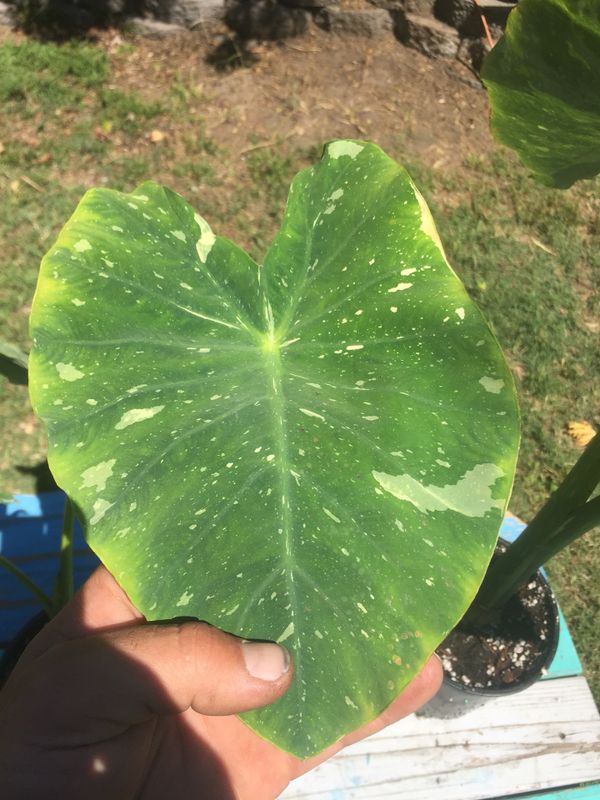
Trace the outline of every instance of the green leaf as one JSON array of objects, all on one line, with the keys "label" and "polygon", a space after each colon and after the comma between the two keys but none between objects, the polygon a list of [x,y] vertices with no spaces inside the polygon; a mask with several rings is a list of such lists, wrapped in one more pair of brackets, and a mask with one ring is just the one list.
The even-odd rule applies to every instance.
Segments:
[{"label": "green leaf", "polygon": [[516,150],[524,162],[544,184],[565,189],[578,179],[594,177],[600,170],[600,4],[595,0],[521,0],[509,17],[505,34],[485,60],[481,75],[488,91],[492,110],[491,130],[499,141]]},{"label": "green leaf", "polygon": [[26,385],[28,381],[28,375],[27,371],[28,363],[28,357],[26,353],[16,346],[4,341],[0,341],[0,374],[3,375],[12,383],[20,385]]},{"label": "green leaf", "polygon": [[243,637],[281,641],[295,656],[294,684],[281,701],[243,717],[259,734],[296,755],[309,756],[380,713],[410,681],[474,597],[492,552],[512,482],[518,438],[518,416],[512,380],[496,341],[446,261],[428,209],[405,171],[373,144],[341,140],[330,144],[320,162],[295,177],[281,229],[260,268],[233,243],[216,235],[181,197],[150,182],[128,195],[103,189],[89,191],[43,262],[32,317],[31,393],[34,407],[48,425],[51,470],[85,514],[88,540],[137,606],[151,620],[191,614]]}]

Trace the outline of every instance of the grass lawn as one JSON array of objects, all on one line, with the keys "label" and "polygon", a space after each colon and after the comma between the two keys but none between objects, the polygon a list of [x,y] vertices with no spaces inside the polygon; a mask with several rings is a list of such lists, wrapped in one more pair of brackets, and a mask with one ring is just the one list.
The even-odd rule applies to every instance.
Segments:
[{"label": "grass lawn", "polygon": [[[110,48],[81,43],[61,47],[10,38],[0,42],[0,310],[2,338],[28,348],[27,319],[40,259],[85,189],[94,184],[129,190],[144,178],[158,178],[184,195],[215,227],[259,258],[277,227],[289,180],[297,169],[315,159],[329,133],[309,138],[300,145],[282,139],[258,144],[249,131],[244,155],[230,153],[229,146],[207,124],[215,111],[204,98],[202,86],[175,72],[167,87],[153,93],[133,87],[121,77],[137,56],[136,43],[120,42]],[[411,152],[402,129],[387,150],[407,165],[429,201],[450,261],[487,317],[514,371],[521,400],[524,436],[511,510],[527,520],[581,452],[564,430],[570,420],[597,421],[600,374],[598,287],[600,283],[600,182],[583,182],[568,191],[552,191],[536,184],[507,150],[465,154],[461,166],[441,170]],[[597,698],[600,698],[600,652],[596,646],[600,601],[598,589],[600,542],[590,533],[551,562],[549,570]],[[26,390],[0,380],[0,423],[4,445],[0,454],[0,490],[28,492],[46,487],[44,434],[29,407]]]}]

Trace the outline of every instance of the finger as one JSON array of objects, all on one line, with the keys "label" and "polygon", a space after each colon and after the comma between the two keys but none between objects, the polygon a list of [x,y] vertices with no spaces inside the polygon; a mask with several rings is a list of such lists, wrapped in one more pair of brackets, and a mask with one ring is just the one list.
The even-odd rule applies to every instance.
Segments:
[{"label": "finger", "polygon": [[106,630],[144,621],[143,616],[133,605],[125,593],[104,566],[99,566],[67,605],[47,624],[31,643],[19,661],[20,668],[37,658],[51,647],[64,641],[86,635],[92,632]]},{"label": "finger", "polygon": [[139,625],[68,641],[52,648],[41,657],[31,671],[33,678],[20,688],[36,708],[36,717],[42,720],[47,712],[55,727],[70,730],[76,720],[81,720],[77,727],[92,722],[96,731],[99,724],[108,726],[104,732],[108,736],[121,726],[128,726],[143,722],[156,715],[178,714],[190,708],[203,714],[214,715],[235,714],[271,703],[288,688],[292,675],[288,653],[275,643],[244,642],[205,623],[185,622],[181,623]]},{"label": "finger", "polygon": [[309,771],[330,758],[345,747],[368,737],[414,712],[435,695],[440,687],[443,677],[443,671],[438,657],[434,654],[428,660],[421,671],[402,692],[375,720],[343,737],[337,742],[313,758],[298,762],[298,769],[297,776]]}]

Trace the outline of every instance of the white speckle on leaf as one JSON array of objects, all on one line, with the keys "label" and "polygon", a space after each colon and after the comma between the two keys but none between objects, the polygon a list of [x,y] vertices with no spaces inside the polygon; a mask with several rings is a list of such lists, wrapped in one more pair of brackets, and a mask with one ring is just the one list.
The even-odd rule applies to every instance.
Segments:
[{"label": "white speckle on leaf", "polygon": [[83,378],[85,374],[76,368],[71,364],[67,364],[60,362],[55,365],[55,366],[60,378],[67,381],[72,382]]},{"label": "white speckle on leaf", "polygon": [[85,470],[81,475],[83,481],[80,487],[81,489],[90,488],[95,488],[99,492],[104,490],[108,479],[112,474],[116,459],[111,459],[102,462]]},{"label": "white speckle on leaf", "polygon": [[365,147],[349,140],[339,140],[330,143],[327,150],[329,155],[332,159],[336,159],[342,156],[348,156],[353,160]]},{"label": "white speckle on leaf", "polygon": [[74,244],[74,249],[78,252],[83,252],[88,251],[92,249],[92,247],[88,240],[82,239]]},{"label": "white speckle on leaf", "polygon": [[390,310],[392,313],[396,313],[398,310],[399,309],[395,306],[391,306],[390,309]]},{"label": "white speckle on leaf", "polygon": [[455,308],[455,312],[460,319],[464,321],[465,315],[465,311],[463,307]]},{"label": "white speckle on leaf", "polygon": [[79,307],[85,305],[85,301],[83,301],[77,298],[73,298],[71,301],[71,303],[77,307]]},{"label": "white speckle on leaf", "polygon": [[191,287],[189,284],[182,282],[179,283],[180,287],[189,291],[193,290],[192,289],[192,285]]},{"label": "white speckle on leaf", "polygon": [[351,351],[360,350],[364,348],[364,345],[360,344],[353,344],[355,345],[350,345],[346,346],[346,351]]},{"label": "white speckle on leaf", "polygon": [[92,398],[90,398],[86,400],[86,404],[87,404],[91,406],[96,406],[98,401]]},{"label": "white speckle on leaf", "polygon": [[291,622],[276,640],[277,643],[281,643],[291,636],[294,632],[294,622]]},{"label": "white speckle on leaf", "polygon": [[105,514],[114,504],[100,498],[94,502],[93,507],[94,514],[90,519],[90,525],[94,525],[103,518]]},{"label": "white speckle on leaf", "polygon": [[440,486],[422,484],[410,475],[406,474],[395,476],[380,472],[373,471],[373,476],[383,489],[399,499],[410,503],[423,513],[451,510],[468,517],[482,517],[493,508],[504,509],[504,500],[500,498],[496,499],[491,495],[494,483],[505,474],[497,465],[489,463],[476,465],[472,470],[467,471],[463,477],[455,484]]},{"label": "white speckle on leaf", "polygon": [[330,511],[327,508],[323,507],[323,510],[326,515],[330,518],[337,523],[340,523],[340,519],[336,516]]},{"label": "white speckle on leaf", "polygon": [[316,412],[307,409],[301,408],[299,410],[306,415],[310,417],[315,417],[321,419],[323,422],[325,418],[320,414]]},{"label": "white speckle on leaf", "polygon": [[119,421],[115,426],[115,430],[121,430],[133,424],[149,419],[153,417],[166,407],[163,405],[147,408],[131,409],[124,413]]},{"label": "white speckle on leaf", "polygon": [[194,219],[200,229],[200,236],[196,244],[197,253],[201,262],[205,264],[208,256],[216,240],[216,238],[208,223],[199,215],[195,213]]},{"label": "white speckle on leaf", "polygon": [[375,421],[379,419],[379,417],[377,416],[371,415],[369,416],[365,416],[361,418],[365,420],[366,421]]},{"label": "white speckle on leaf", "polygon": [[500,393],[500,392],[504,386],[504,380],[500,379],[495,379],[490,377],[484,376],[478,381],[484,388],[488,392],[496,394]]},{"label": "white speckle on leaf", "polygon": [[359,710],[358,706],[347,696],[345,696],[344,699],[346,704],[356,710]]},{"label": "white speckle on leaf", "polygon": [[409,268],[401,270],[400,274],[403,276],[408,276],[416,272],[416,268]]},{"label": "white speckle on leaf", "polygon": [[359,609],[359,610],[365,614],[369,613],[368,612],[364,605],[362,603],[358,602],[357,601],[356,605]]},{"label": "white speckle on leaf", "polygon": [[187,241],[186,237],[183,231],[179,230],[174,230],[170,232],[172,233],[172,235],[178,239],[183,242]]},{"label": "white speckle on leaf", "polygon": [[406,283],[400,282],[395,286],[389,289],[388,288],[388,293],[393,293],[399,291],[403,291],[408,289],[413,286],[413,283]]},{"label": "white speckle on leaf", "polygon": [[184,591],[176,604],[176,607],[182,607],[187,606],[192,598],[193,598],[194,594],[190,592]]},{"label": "white speckle on leaf", "polygon": [[314,632],[316,637],[322,640],[324,638],[322,633],[318,630],[315,630]]}]

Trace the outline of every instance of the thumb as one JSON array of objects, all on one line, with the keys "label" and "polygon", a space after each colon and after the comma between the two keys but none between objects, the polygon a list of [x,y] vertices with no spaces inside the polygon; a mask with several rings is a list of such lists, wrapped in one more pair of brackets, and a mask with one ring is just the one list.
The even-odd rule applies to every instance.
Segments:
[{"label": "thumb", "polygon": [[190,708],[207,716],[235,714],[271,703],[286,691],[293,677],[288,652],[277,644],[266,642],[246,642],[205,623],[185,621],[166,624],[136,625],[73,640],[54,646],[28,668],[37,674],[23,693],[35,704],[38,718],[44,719],[44,713],[49,713],[55,726],[61,719],[68,726],[73,724],[73,719],[97,719],[114,724],[130,725],[142,722],[156,715],[178,714]]}]

